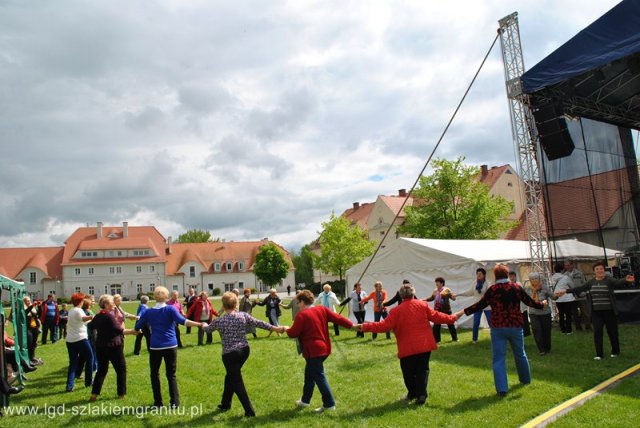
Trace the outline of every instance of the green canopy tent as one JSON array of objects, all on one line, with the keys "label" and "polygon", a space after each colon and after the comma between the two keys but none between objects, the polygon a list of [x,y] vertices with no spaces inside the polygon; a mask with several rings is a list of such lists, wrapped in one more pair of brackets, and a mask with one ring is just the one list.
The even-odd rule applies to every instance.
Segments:
[{"label": "green canopy tent", "polygon": [[[22,367],[22,362],[29,362],[27,335],[26,315],[23,304],[23,298],[27,293],[24,283],[13,280],[4,276],[0,275],[0,285],[2,290],[9,292],[9,298],[5,298],[4,293],[2,301],[10,301],[10,312],[13,325],[14,335],[14,349],[17,368],[19,375],[19,384],[24,386],[24,373]],[[3,346],[2,359],[2,366],[0,371],[0,375],[6,379],[7,371],[4,355],[4,348]],[[0,314],[0,318],[2,329],[4,329],[5,314],[3,310]],[[5,396],[2,401],[8,400]]]}]

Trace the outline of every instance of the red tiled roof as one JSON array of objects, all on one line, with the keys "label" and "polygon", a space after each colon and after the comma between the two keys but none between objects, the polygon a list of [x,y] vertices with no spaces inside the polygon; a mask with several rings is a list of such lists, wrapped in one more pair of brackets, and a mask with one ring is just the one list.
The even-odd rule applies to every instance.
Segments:
[{"label": "red tiled roof", "polygon": [[346,218],[350,221],[352,225],[357,224],[362,230],[367,230],[367,225],[368,219],[374,206],[374,203],[363,203],[357,208],[349,208],[341,215]]},{"label": "red tiled roof", "polygon": [[[78,249],[87,250],[143,249],[149,248],[155,255],[143,258],[145,262],[162,262],[166,261],[165,252],[165,239],[154,226],[128,226],[128,238],[123,238],[123,227],[103,227],[103,237],[98,239],[96,227],[85,227],[77,229],[67,240],[65,244],[62,265],[88,264],[102,264],[106,259],[73,259]],[[133,263],[140,262],[140,257],[133,258],[118,258],[118,263]],[[109,235],[116,235],[116,238],[109,238]]]},{"label": "red tiled roof", "polygon": [[[396,215],[402,206],[406,197],[402,196],[390,196],[380,195],[379,198],[387,205],[394,215]],[[404,207],[411,206],[413,205],[414,201],[413,197],[409,196],[405,205],[400,213],[399,218],[404,218],[405,216]]]},{"label": "red tiled roof", "polygon": [[486,174],[482,176],[482,171],[479,175],[480,182],[484,183],[490,190],[494,186],[500,177],[504,174],[506,170],[510,168],[508,164],[500,166],[495,166],[488,169]]},{"label": "red tiled roof", "polygon": [[[217,262],[221,264],[221,272],[227,272],[224,264],[229,261],[234,263],[233,271],[237,273],[237,262],[241,261],[245,263],[245,271],[249,272],[252,271],[255,258],[261,246],[265,245],[267,241],[263,241],[233,242],[180,243],[174,243],[171,247],[171,254],[167,255],[166,275],[177,275],[184,264],[188,262],[197,262],[210,273],[214,273],[213,268],[213,264]],[[274,243],[283,253],[290,266],[293,266],[289,253],[277,244]]]},{"label": "red tiled roof", "polygon": [[524,210],[518,219],[519,223],[517,226],[509,230],[506,235],[504,239],[511,240],[528,240],[526,228],[526,214]]},{"label": "red tiled roof", "polygon": [[16,280],[26,268],[35,268],[41,270],[49,278],[61,278],[62,274],[61,263],[64,247],[32,247],[30,248],[0,248],[0,271],[5,276]]}]

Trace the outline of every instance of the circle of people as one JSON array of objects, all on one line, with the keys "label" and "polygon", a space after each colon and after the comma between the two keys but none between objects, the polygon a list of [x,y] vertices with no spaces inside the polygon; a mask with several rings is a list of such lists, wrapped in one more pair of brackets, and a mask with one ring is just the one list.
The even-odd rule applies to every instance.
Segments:
[{"label": "circle of people", "polygon": [[[539,273],[530,273],[527,287],[523,287],[505,265],[498,265],[493,269],[495,284],[489,285],[483,268],[476,269],[476,283],[469,289],[457,294],[445,285],[445,278],[435,278],[435,290],[427,299],[418,299],[412,284],[406,280],[391,300],[380,281],[376,282],[374,291],[367,295],[358,282],[348,297],[340,302],[327,283],[317,298],[308,290],[302,290],[285,306],[273,288],[264,300],[251,299],[251,289],[245,289],[242,298],[237,291],[223,293],[221,314],[213,308],[205,291],[196,297],[193,288],[185,299],[187,312],[184,316],[177,290],[170,295],[166,287],[156,287],[154,291],[155,307],[148,308],[149,297],[143,295],[136,315],[126,313],[120,306],[121,296],[102,295],[98,302],[101,311],[93,315],[93,298],[76,292],[71,298],[72,309],[68,311],[63,304],[60,311],[53,295],[44,302],[32,303],[29,297],[24,297],[24,307],[27,314],[29,359],[22,368],[29,372],[43,362],[34,355],[40,326],[45,344],[49,333],[52,342],[56,342],[58,330],[65,339],[69,357],[66,391],[74,391],[75,380],[84,378],[85,387],[92,387],[90,401],[97,401],[110,363],[116,373],[118,398],[126,396],[126,363],[124,355],[124,335],[137,335],[133,353],[139,355],[144,337],[149,354],[153,407],[164,407],[159,371],[164,360],[171,407],[180,406],[180,398],[176,375],[178,349],[181,345],[179,325],[198,329],[198,345],[212,342],[212,331],[219,331],[222,347],[222,360],[226,373],[219,411],[230,410],[234,394],[238,398],[248,418],[256,415],[240,372],[250,353],[247,333],[256,336],[256,327],[294,338],[306,364],[301,398],[294,403],[299,408],[309,407],[316,386],[323,401],[318,413],[335,410],[336,404],[324,368],[324,361],[332,353],[328,324],[333,322],[335,335],[340,335],[339,326],[355,330],[358,338],[370,331],[374,340],[378,333],[395,334],[397,343],[397,353],[407,393],[402,399],[420,405],[426,403],[430,356],[441,339],[441,324],[447,325],[453,341],[458,341],[455,322],[463,316],[473,315],[472,341],[477,342],[483,312],[490,327],[494,381],[498,396],[505,396],[508,391],[506,364],[507,344],[511,345],[520,384],[529,384],[531,380],[529,362],[524,347],[524,337],[530,324],[540,356],[550,353],[552,316],[549,301],[555,300],[562,334],[572,334],[572,316],[579,307],[587,330],[592,323],[597,360],[603,359],[603,331],[605,327],[611,343],[611,358],[619,355],[620,347],[613,289],[635,280],[632,274],[622,279],[613,279],[605,274],[605,263],[599,262],[593,266],[595,277],[587,282],[570,260],[556,265],[552,281],[554,291],[544,284]],[[475,303],[453,314],[450,303],[459,296],[474,296]],[[292,309],[292,327],[279,325],[280,307]],[[336,306],[343,307],[350,302],[356,323],[334,311]],[[256,305],[265,306],[268,323],[255,318],[250,314]],[[374,322],[365,322],[366,304],[371,301],[374,308]],[[124,329],[124,319],[136,320],[134,329]],[[5,382],[1,386],[10,393],[20,392]],[[15,358],[8,360],[15,373]],[[388,307],[396,303],[397,307],[389,311]],[[434,302],[433,309],[426,302]]]}]

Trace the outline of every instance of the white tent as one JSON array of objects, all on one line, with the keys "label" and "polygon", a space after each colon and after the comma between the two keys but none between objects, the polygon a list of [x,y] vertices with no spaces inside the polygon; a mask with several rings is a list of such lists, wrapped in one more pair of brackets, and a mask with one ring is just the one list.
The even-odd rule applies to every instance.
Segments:
[{"label": "white tent", "polygon": [[[513,270],[525,274],[530,264],[530,250],[528,241],[500,240],[446,240],[399,238],[379,251],[362,278],[363,289],[368,292],[373,291],[373,282],[381,280],[390,297],[394,295],[404,279],[411,281],[419,298],[427,297],[433,291],[435,277],[444,277],[447,285],[457,294],[475,286],[475,272],[478,267],[486,268],[488,280],[492,279],[491,269],[498,263],[507,265]],[[603,259],[605,254],[602,248],[574,240],[561,240],[552,243],[557,258],[573,258],[587,260]],[[370,259],[366,259],[350,268],[346,273],[347,289],[350,290],[360,277]],[[452,309],[456,311],[467,306],[473,302],[473,297],[460,297],[452,304]],[[470,328],[472,320],[468,317],[462,319],[459,325]],[[618,251],[606,248],[606,256],[612,258]]]}]

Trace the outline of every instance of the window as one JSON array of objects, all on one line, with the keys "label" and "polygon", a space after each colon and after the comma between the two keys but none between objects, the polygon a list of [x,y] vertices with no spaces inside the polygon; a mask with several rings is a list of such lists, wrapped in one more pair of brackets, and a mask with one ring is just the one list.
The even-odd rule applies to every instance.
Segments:
[{"label": "window", "polygon": [[208,288],[209,290],[213,290],[214,286],[214,284],[212,283],[208,283]]},{"label": "window", "polygon": [[142,284],[137,284],[136,287],[136,292],[138,293],[142,293],[142,286],[143,288]]},{"label": "window", "polygon": [[108,287],[109,286],[105,285],[104,290],[104,294],[108,294]]},{"label": "window", "polygon": [[512,174],[512,172],[508,169],[504,172],[507,174]]},{"label": "window", "polygon": [[225,283],[225,292],[229,292],[233,290],[234,286],[234,284],[232,283]]},{"label": "window", "polygon": [[97,257],[98,253],[96,252],[92,252],[92,257]]},{"label": "window", "polygon": [[30,272],[29,277],[30,275],[30,284],[34,284],[38,281],[37,280],[36,272]]},{"label": "window", "polygon": [[122,255],[122,251],[117,251],[117,256],[121,257]]},{"label": "window", "polygon": [[244,282],[240,281],[238,284],[239,289],[242,289],[240,290],[244,289]]},{"label": "window", "polygon": [[152,292],[154,291],[155,287],[155,283],[151,283],[149,286],[149,291]]},{"label": "window", "polygon": [[88,270],[88,275],[94,275],[94,269],[93,267],[89,267]]},{"label": "window", "polygon": [[153,265],[152,264],[149,268],[149,270],[151,273],[155,272],[155,266]]},{"label": "window", "polygon": [[79,268],[75,268],[74,271],[75,275],[78,276],[81,274],[81,269]]},{"label": "window", "polygon": [[226,262],[226,271],[230,272],[231,271],[233,270],[233,263],[231,262]]},{"label": "window", "polygon": [[122,267],[118,266],[117,268],[116,266],[116,272],[117,274],[121,274],[122,272]]},{"label": "window", "polygon": [[189,276],[193,278],[194,277],[196,276],[195,270],[195,266],[190,266],[189,269]]},{"label": "window", "polygon": [[142,266],[136,266],[136,272],[138,273],[142,273]]},{"label": "window", "polygon": [[244,262],[238,262],[238,270],[240,271],[244,271]]},{"label": "window", "polygon": [[218,262],[217,261],[214,265],[214,271],[216,272],[220,272],[221,268],[221,264]]},{"label": "window", "polygon": [[513,187],[513,186],[512,182],[508,182],[507,185],[509,187]]},{"label": "window", "polygon": [[173,284],[172,289],[172,291],[178,291],[178,286],[177,284]]},{"label": "window", "polygon": [[109,251],[109,255],[110,257],[114,257],[115,256],[115,252],[113,251]]},{"label": "window", "polygon": [[144,250],[144,255],[150,255],[150,251],[148,250]]},{"label": "window", "polygon": [[89,294],[91,295],[95,295],[95,287],[93,286],[89,286],[88,289]]},{"label": "window", "polygon": [[81,288],[79,287],[75,287],[75,293],[79,293],[81,292]]},{"label": "window", "polygon": [[385,232],[386,231],[381,231],[380,234],[380,236],[384,236]]},{"label": "window", "polygon": [[109,267],[109,274],[115,274],[115,267]]}]

